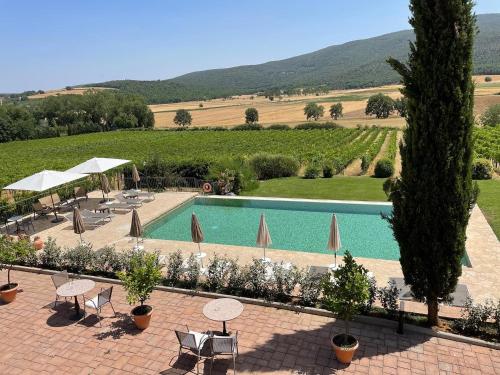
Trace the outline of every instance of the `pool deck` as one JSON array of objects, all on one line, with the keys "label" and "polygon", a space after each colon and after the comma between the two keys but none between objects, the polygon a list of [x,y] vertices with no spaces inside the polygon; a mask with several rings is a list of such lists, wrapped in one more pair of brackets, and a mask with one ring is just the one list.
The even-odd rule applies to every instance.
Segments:
[{"label": "pool deck", "polygon": [[[473,268],[464,267],[459,282],[467,286],[475,302],[484,301],[491,298],[500,300],[500,243],[478,206],[473,209],[467,232],[467,239],[466,248]],[[111,222],[101,227],[83,233],[84,240],[93,244],[95,249],[111,244],[115,245],[117,249],[127,249],[133,246],[135,239],[128,237],[130,226],[131,212],[118,212]],[[156,200],[144,204],[138,210],[143,226],[197,195],[197,193],[185,192],[163,192],[156,195]],[[333,255],[283,250],[268,249],[265,254],[276,262],[282,261],[291,262],[299,267],[307,267],[313,265],[324,266],[333,263]],[[58,244],[62,246],[73,246],[78,243],[79,237],[73,233],[71,221],[65,221],[56,225],[45,219],[35,220],[35,228],[39,235],[45,240],[50,236],[56,239]],[[210,244],[202,243],[202,250],[209,257],[215,253],[224,254],[238,259],[241,264],[249,263],[254,258],[262,258],[262,249],[230,245]],[[373,273],[379,285],[384,285],[390,277],[403,277],[399,261],[362,258],[355,258]],[[169,254],[180,249],[186,256],[193,252],[198,252],[198,246],[192,242],[149,239],[145,239],[143,244],[147,250],[157,250],[164,254]],[[91,192],[89,200],[83,204],[90,209],[96,206],[101,196],[98,192]],[[113,196],[118,192],[112,192],[109,196]],[[340,256],[337,261],[342,261]]]}]

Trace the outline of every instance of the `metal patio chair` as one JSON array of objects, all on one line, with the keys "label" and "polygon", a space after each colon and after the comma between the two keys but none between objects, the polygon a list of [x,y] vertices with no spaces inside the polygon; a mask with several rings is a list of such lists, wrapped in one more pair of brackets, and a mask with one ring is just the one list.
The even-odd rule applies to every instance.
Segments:
[{"label": "metal patio chair", "polygon": [[208,358],[208,356],[202,354],[205,344],[209,338],[208,334],[192,331],[186,326],[188,332],[175,331],[179,344],[179,357],[182,353],[182,349],[187,350],[191,352],[196,355],[197,359],[196,364],[197,374],[199,374],[199,363],[202,358]]},{"label": "metal patio chair", "polygon": [[100,313],[104,305],[109,304],[113,311],[115,317],[116,313],[112,304],[111,301],[113,286],[106,289],[101,289],[100,293],[91,299],[87,299],[83,295],[84,301],[84,313],[87,307],[96,310],[96,315],[97,315],[100,326],[102,326]]}]

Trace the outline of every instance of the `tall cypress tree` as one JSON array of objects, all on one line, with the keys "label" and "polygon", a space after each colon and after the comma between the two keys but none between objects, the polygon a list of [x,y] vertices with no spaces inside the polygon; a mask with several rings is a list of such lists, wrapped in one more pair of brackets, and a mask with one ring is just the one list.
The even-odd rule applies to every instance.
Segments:
[{"label": "tall cypress tree", "polygon": [[390,221],[401,252],[400,261],[406,282],[417,298],[425,299],[428,306],[428,324],[438,325],[438,299],[447,296],[455,290],[461,271],[461,261],[465,251],[466,227],[469,219],[470,207],[473,197],[471,174],[473,111],[472,55],[474,38],[476,31],[472,0],[410,0],[411,22],[417,39],[411,44],[408,65],[390,58],[388,62],[402,77],[403,88],[402,92],[408,101],[407,127],[404,134],[404,141],[401,146],[402,164],[401,177],[392,196],[394,210]]}]

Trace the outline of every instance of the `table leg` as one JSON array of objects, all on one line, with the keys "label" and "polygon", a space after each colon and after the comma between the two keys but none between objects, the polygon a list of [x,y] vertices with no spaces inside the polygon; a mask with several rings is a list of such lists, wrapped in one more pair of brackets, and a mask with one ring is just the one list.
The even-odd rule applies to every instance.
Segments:
[{"label": "table leg", "polygon": [[74,296],[75,303],[74,305],[74,309],[75,313],[71,317],[72,320],[78,320],[82,318],[83,316],[83,315],[80,308],[79,302],[77,296]]},{"label": "table leg", "polygon": [[223,330],[222,335],[224,336],[228,336],[228,333],[226,329],[226,321],[223,321]]}]

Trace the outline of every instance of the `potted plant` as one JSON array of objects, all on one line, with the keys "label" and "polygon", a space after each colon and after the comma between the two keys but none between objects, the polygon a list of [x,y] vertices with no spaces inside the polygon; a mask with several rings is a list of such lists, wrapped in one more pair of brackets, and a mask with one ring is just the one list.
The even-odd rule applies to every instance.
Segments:
[{"label": "potted plant", "polygon": [[158,254],[154,253],[147,253],[144,251],[136,251],[132,256],[130,260],[129,269],[125,271],[118,272],[117,274],[127,292],[127,300],[131,305],[140,302],[140,306],[133,308],[131,312],[137,328],[142,329],[146,329],[149,325],[153,309],[152,306],[143,304],[149,299],[154,287],[161,281],[161,267],[158,261]]},{"label": "potted plant", "polygon": [[369,280],[366,269],[356,263],[349,251],[346,251],[344,258],[344,264],[333,272],[333,278],[325,280],[323,286],[323,298],[326,307],[345,322],[345,333],[335,335],[332,339],[331,343],[337,358],[342,363],[348,364],[352,361],[353,356],[359,345],[357,339],[349,333],[349,323],[352,319],[354,315],[360,313],[369,298]]},{"label": "potted plant", "polygon": [[0,288],[0,299],[5,303],[10,303],[16,298],[18,286],[17,282],[12,284],[10,276],[13,265],[17,263],[24,258],[28,258],[34,252],[34,248],[30,245],[29,240],[21,240],[15,241],[11,238],[5,237],[0,237],[0,270],[7,269],[7,284],[1,285]]}]

